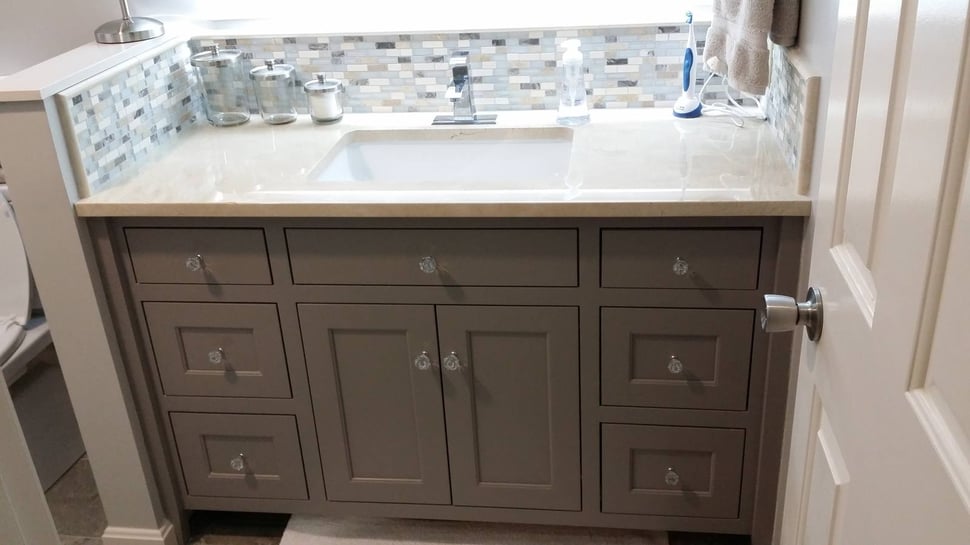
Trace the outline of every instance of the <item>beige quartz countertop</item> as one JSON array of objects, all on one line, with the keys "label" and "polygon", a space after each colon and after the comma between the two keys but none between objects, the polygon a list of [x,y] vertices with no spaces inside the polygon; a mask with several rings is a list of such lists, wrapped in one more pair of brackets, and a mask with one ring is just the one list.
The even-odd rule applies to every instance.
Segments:
[{"label": "beige quartz countertop", "polygon": [[[380,189],[362,190],[352,184],[339,184],[341,188],[311,180],[311,175],[346,133],[357,130],[457,130],[453,127],[430,127],[434,114],[347,114],[340,123],[314,126],[306,115],[285,126],[267,126],[256,116],[246,125],[229,128],[204,127],[191,131],[147,161],[122,183],[79,201],[75,208],[81,217],[138,216],[171,217],[553,217],[738,216],[807,216],[811,200],[796,193],[795,179],[766,123],[749,119],[741,129],[722,116],[679,121],[666,109],[594,110],[591,123],[574,129],[568,172],[561,186],[541,188],[497,186],[491,190],[472,184],[433,190],[402,189],[386,183]],[[554,111],[500,112],[496,126],[464,127],[459,130],[507,130],[519,128],[556,127]]]}]

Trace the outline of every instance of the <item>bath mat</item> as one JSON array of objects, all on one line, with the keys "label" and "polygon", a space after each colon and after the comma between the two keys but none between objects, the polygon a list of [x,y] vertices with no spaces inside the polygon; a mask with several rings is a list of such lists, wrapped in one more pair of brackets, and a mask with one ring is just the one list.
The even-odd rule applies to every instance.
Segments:
[{"label": "bath mat", "polygon": [[469,522],[373,518],[292,516],[279,545],[668,545],[666,532],[581,528],[550,526]]}]

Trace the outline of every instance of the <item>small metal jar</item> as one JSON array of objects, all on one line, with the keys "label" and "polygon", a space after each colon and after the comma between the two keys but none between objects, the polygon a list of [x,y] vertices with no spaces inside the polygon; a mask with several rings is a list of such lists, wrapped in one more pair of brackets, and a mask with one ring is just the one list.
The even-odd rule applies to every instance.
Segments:
[{"label": "small metal jar", "polygon": [[209,46],[206,50],[192,56],[190,62],[197,74],[202,85],[206,116],[210,124],[221,127],[237,125],[247,122],[250,117],[250,108],[247,87],[241,61],[242,55],[241,51],[234,49],[220,49],[216,46]]},{"label": "small metal jar", "polygon": [[314,74],[315,79],[306,83],[304,88],[307,98],[310,115],[313,121],[317,123],[328,123],[340,120],[344,113],[343,108],[344,86],[340,81],[326,78],[324,73]]},{"label": "small metal jar", "polygon": [[265,61],[265,66],[252,69],[250,75],[261,115],[265,122],[271,124],[284,124],[296,121],[297,115],[294,103],[295,67],[283,63],[283,59],[277,59],[273,61]]}]

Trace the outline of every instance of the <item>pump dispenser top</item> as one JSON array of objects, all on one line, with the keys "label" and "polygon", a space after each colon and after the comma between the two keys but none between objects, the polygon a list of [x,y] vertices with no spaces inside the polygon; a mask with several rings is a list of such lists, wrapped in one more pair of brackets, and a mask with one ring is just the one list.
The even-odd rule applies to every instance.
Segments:
[{"label": "pump dispenser top", "polygon": [[564,125],[578,125],[588,122],[589,115],[585,85],[583,55],[579,49],[581,44],[578,39],[569,39],[562,43],[563,53],[560,72],[559,105],[557,121]]}]

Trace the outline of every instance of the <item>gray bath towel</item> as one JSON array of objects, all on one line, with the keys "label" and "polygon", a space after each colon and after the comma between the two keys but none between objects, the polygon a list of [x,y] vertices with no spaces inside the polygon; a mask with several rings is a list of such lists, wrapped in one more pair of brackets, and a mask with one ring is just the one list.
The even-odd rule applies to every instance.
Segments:
[{"label": "gray bath towel", "polygon": [[800,0],[714,0],[712,23],[707,35],[703,58],[707,67],[720,75],[726,75],[731,86],[742,91],[757,95],[763,95],[769,79],[769,63],[768,38],[780,46],[793,46],[797,40]]}]

